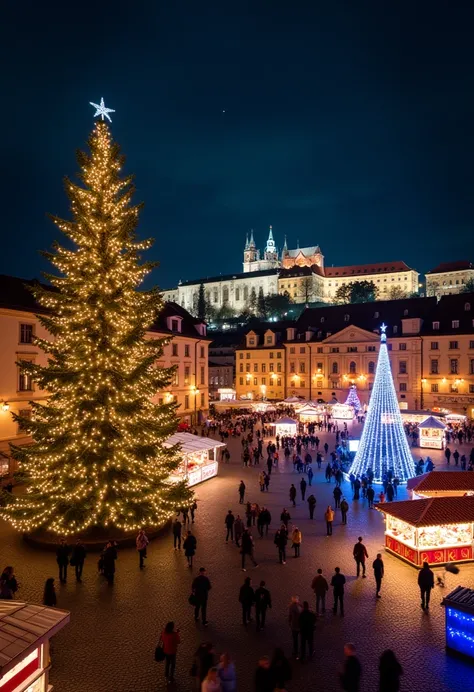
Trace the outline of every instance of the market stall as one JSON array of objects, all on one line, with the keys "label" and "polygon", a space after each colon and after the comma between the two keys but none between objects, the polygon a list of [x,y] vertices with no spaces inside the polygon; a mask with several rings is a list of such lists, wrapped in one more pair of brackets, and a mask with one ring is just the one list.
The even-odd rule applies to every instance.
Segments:
[{"label": "market stall", "polygon": [[296,436],[298,424],[297,421],[287,416],[283,416],[273,423],[275,430],[275,435],[282,436]]},{"label": "market stall", "polygon": [[352,421],[354,417],[354,410],[352,406],[345,404],[340,404],[338,403],[331,406],[331,414],[333,419],[344,420]]},{"label": "market stall", "polygon": [[11,600],[0,600],[0,692],[51,692],[52,688],[49,684],[49,673],[51,664],[49,640],[70,621],[70,615],[68,611]]},{"label": "market stall", "polygon": [[225,447],[225,444],[209,438],[186,433],[176,433],[169,437],[165,444],[170,447],[176,444],[181,444],[181,450],[182,460],[178,468],[171,477],[173,481],[177,482],[186,478],[190,487],[218,475],[218,461],[217,454],[219,448]]},{"label": "market stall", "polygon": [[444,597],[442,604],[445,608],[445,617],[446,649],[467,657],[472,661],[474,658],[474,590],[461,586],[457,586],[451,593]]},{"label": "market stall", "polygon": [[319,422],[324,419],[326,412],[324,406],[315,406],[311,404],[308,404],[298,410],[297,413],[298,418],[301,423],[315,423]]},{"label": "market stall", "polygon": [[219,400],[222,401],[235,401],[236,399],[236,390],[231,388],[220,388],[216,391],[218,392]]},{"label": "market stall", "polygon": [[412,488],[414,499],[430,497],[438,497],[474,495],[474,474],[461,471],[433,471],[417,478],[411,479],[415,482]]},{"label": "market stall", "polygon": [[447,496],[387,503],[377,506],[377,510],[381,511],[385,516],[386,525],[385,536],[385,545],[387,550],[417,567],[421,567],[424,561],[435,565],[450,562],[473,561],[474,496],[454,497]]},{"label": "market stall", "polygon": [[440,420],[432,416],[430,416],[418,424],[419,436],[419,443],[421,448],[443,449],[445,445],[445,430],[447,426]]}]

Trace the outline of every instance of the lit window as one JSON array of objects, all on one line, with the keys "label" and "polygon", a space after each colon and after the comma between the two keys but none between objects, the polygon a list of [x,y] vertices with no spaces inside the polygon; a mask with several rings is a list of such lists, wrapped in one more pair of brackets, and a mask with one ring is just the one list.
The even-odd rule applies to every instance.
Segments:
[{"label": "lit window", "polygon": [[20,343],[24,344],[28,344],[32,343],[33,339],[33,324],[26,324],[22,323],[20,326]]},{"label": "lit window", "polygon": [[459,320],[452,320],[452,328],[454,329],[459,328]]}]

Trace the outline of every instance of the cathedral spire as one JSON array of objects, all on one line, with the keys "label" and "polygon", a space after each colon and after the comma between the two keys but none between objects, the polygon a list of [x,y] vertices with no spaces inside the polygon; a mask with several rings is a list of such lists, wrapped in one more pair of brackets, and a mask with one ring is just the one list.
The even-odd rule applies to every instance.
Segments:
[{"label": "cathedral spire", "polygon": [[249,247],[256,247],[256,246],[253,233],[253,229],[251,229],[250,240]]},{"label": "cathedral spire", "polygon": [[274,240],[273,235],[272,229],[272,225],[270,225],[269,228],[269,232],[268,241],[272,241]]},{"label": "cathedral spire", "polygon": [[244,250],[247,250],[249,247],[249,238],[248,233],[246,233],[246,237],[245,246]]}]

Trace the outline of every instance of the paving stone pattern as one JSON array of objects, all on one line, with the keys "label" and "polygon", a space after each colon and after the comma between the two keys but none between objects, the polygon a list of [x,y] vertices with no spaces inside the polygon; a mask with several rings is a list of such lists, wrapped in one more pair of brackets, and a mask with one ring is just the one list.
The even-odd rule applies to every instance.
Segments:
[{"label": "paving stone pattern", "polygon": [[[378,512],[368,509],[363,501],[352,502],[348,482],[343,486],[350,502],[347,526],[343,527],[337,512],[333,537],[325,537],[324,509],[332,499],[333,485],[326,484],[323,471],[315,470],[313,489],[318,500],[313,523],[299,495],[296,509],[289,508],[288,491],[291,482],[300,480],[291,465],[272,474],[269,494],[260,493],[257,481],[258,468],[243,469],[240,463],[240,440],[231,440],[231,464],[220,466],[220,476],[195,488],[199,506],[194,527],[198,545],[194,571],[187,568],[184,555],[173,550],[171,535],[152,542],[145,571],[139,572],[137,551],[130,549],[120,551],[115,584],[110,588],[96,572],[97,555],[87,557],[82,584],[76,584],[72,573],[64,587],[57,582],[58,606],[71,610],[71,622],[54,640],[51,680],[57,692],[135,692],[165,689],[163,665],[153,662],[154,648],[163,625],[172,618],[181,629],[182,639],[178,657],[176,691],[193,690],[189,672],[193,653],[201,641],[212,640],[218,652],[229,651],[235,657],[239,691],[252,692],[254,670],[258,656],[271,653],[278,644],[290,655],[290,634],[287,622],[287,606],[293,593],[315,605],[310,585],[319,566],[329,578],[337,564],[347,577],[345,617],[334,616],[330,610],[318,620],[315,637],[315,657],[311,663],[294,662],[294,678],[288,685],[288,691],[339,690],[338,677],[343,656],[342,647],[347,640],[356,643],[363,668],[363,692],[378,690],[378,657],[385,648],[394,648],[404,668],[402,691],[440,691],[473,690],[474,668],[466,663],[446,655],[444,648],[444,609],[439,605],[443,594],[460,584],[474,587],[474,565],[463,566],[458,576],[448,575],[446,590],[434,589],[429,615],[420,609],[416,569],[385,553],[385,577],[380,601],[376,601],[371,563],[383,545],[383,519]],[[240,570],[240,554],[234,546],[225,544],[224,515],[229,508],[239,511],[237,486],[241,477],[246,481],[248,499],[268,505],[272,514],[272,527],[276,529],[282,507],[286,505],[303,534],[300,559],[289,557],[286,566],[279,565],[272,534],[261,540],[254,529],[258,567],[248,566],[247,575]],[[19,598],[40,603],[45,579],[58,573],[54,555],[28,547],[5,523],[0,524],[1,563],[14,565],[21,585]],[[268,613],[266,632],[256,633],[254,624],[242,626],[238,592],[245,576],[252,577],[254,588],[264,578],[273,596],[273,609]],[[200,565],[206,566],[213,586],[208,604],[209,627],[196,624],[188,600],[191,582]],[[356,579],[351,548],[361,534],[369,552],[368,579]],[[435,463],[443,457],[433,452]]]}]

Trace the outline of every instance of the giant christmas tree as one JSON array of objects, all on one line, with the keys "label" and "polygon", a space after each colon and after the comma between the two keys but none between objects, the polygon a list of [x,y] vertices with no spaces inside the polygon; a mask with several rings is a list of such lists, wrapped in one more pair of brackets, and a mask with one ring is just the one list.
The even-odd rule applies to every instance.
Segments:
[{"label": "giant christmas tree", "polygon": [[131,178],[119,176],[124,161],[103,117],[108,111],[104,108],[89,139],[90,153],[78,153],[81,186],[66,179],[66,191],[71,203],[72,221],[54,220],[70,241],[67,248],[56,244],[49,258],[60,274],[47,276],[53,288],[37,286],[33,294],[47,313],[37,317],[51,335],[51,339],[37,339],[37,343],[48,356],[47,366],[23,362],[20,367],[33,376],[36,386],[48,393],[46,404],[32,403],[32,420],[19,419],[20,424],[32,435],[34,445],[12,449],[26,484],[26,493],[11,499],[0,513],[18,529],[28,532],[40,528],[66,535],[97,526],[134,530],[141,526],[157,526],[168,518],[176,505],[187,501],[191,495],[184,484],[173,485],[168,478],[180,461],[176,448],[166,448],[163,443],[177,427],[174,404],[154,405],[152,397],[169,384],[173,370],[156,367],[156,362],[162,353],[164,339],[145,339],[145,334],[163,305],[158,290],[137,290],[154,265],[140,262],[140,254],[151,246],[150,240],[140,242],[135,237],[139,208],[131,204],[133,189]]},{"label": "giant christmas tree", "polygon": [[415,475],[414,463],[405,434],[392,376],[386,342],[385,325],[381,326],[381,342],[374,383],[366,419],[358,450],[349,472],[360,476],[370,468],[374,473],[374,482],[381,483],[384,473],[390,470],[403,482]]}]

